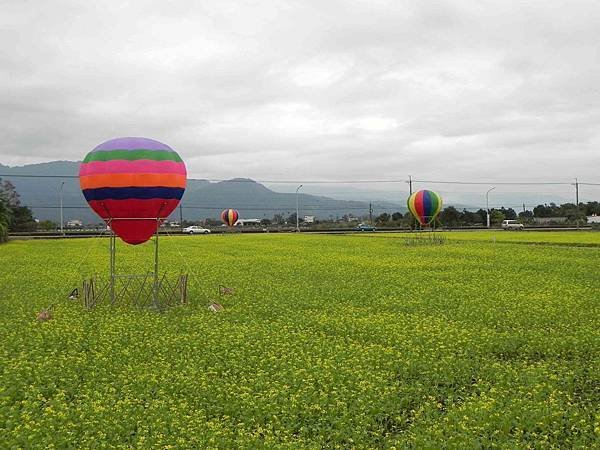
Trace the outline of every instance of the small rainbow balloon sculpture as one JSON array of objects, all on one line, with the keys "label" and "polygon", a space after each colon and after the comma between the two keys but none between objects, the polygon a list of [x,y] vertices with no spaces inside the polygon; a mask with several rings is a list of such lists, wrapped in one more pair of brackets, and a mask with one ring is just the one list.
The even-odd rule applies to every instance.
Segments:
[{"label": "small rainbow balloon sculpture", "polygon": [[239,212],[233,209],[227,209],[223,211],[222,211],[220,216],[222,221],[227,225],[231,227],[235,225],[239,218]]},{"label": "small rainbow balloon sculpture", "polygon": [[437,193],[429,190],[421,190],[414,193],[409,197],[407,202],[409,210],[422,226],[429,225],[439,213],[442,207],[442,199]]}]

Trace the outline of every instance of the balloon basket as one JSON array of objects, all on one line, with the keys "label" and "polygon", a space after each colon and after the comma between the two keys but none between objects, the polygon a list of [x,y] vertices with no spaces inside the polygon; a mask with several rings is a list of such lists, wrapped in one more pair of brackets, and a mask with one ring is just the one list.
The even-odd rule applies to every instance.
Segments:
[{"label": "balloon basket", "polygon": [[436,231],[435,228],[420,228],[411,233],[411,235],[405,239],[405,245],[410,246],[435,246],[442,245],[446,243],[446,238]]},{"label": "balloon basket", "polygon": [[[116,235],[112,232],[109,238],[110,269],[108,277],[103,278],[96,276],[88,277],[83,280],[82,293],[82,300],[84,308],[91,309],[103,304],[111,306],[127,306],[160,310],[170,307],[185,305],[188,303],[188,274],[181,273],[175,277],[159,272],[159,235],[158,226],[154,239],[154,270],[139,274],[118,274],[116,267]],[[163,219],[155,219],[159,222]],[[110,221],[106,224],[110,225]]]},{"label": "balloon basket", "polygon": [[169,279],[165,273],[155,282],[153,273],[134,275],[116,275],[108,279],[93,277],[84,280],[82,292],[83,306],[88,309],[104,304],[112,306],[128,306],[161,310],[171,307],[185,305],[189,302],[187,296],[188,274],[181,274],[175,278]]}]

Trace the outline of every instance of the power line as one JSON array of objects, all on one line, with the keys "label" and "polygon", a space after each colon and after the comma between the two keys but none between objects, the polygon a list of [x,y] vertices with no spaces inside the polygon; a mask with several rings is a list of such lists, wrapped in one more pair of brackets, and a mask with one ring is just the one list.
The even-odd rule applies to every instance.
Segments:
[{"label": "power line", "polygon": [[[395,180],[384,180],[380,179],[364,180],[285,180],[221,179],[188,178],[188,181],[223,182],[236,183],[258,183],[281,184],[364,184],[391,183],[418,183],[441,184],[472,185],[554,185],[573,186],[573,182],[561,182],[549,181],[539,182],[517,181],[471,181],[449,180],[421,180],[417,179]],[[0,174],[0,177],[15,178],[38,178],[79,179],[78,175],[50,175],[28,174]],[[579,182],[580,185],[600,186],[600,183],[592,182]]]},{"label": "power line", "polygon": [[414,180],[413,178],[412,182],[436,184],[443,184],[466,185],[486,185],[484,186],[493,185],[571,185],[574,183],[564,182],[507,182],[491,181],[487,182],[461,181],[452,181],[418,180]]},{"label": "power line", "polygon": [[[368,211],[368,205],[362,206],[334,207],[329,207],[306,205],[302,207],[305,210],[334,211],[361,210]],[[234,208],[246,211],[295,211],[295,206],[279,207],[250,207],[240,206]],[[224,206],[190,206],[182,205],[182,209],[220,210],[222,210]],[[60,209],[60,206],[28,206],[33,209]],[[63,206],[63,209],[89,209],[89,206]],[[396,210],[399,208],[374,206],[373,210]]]}]

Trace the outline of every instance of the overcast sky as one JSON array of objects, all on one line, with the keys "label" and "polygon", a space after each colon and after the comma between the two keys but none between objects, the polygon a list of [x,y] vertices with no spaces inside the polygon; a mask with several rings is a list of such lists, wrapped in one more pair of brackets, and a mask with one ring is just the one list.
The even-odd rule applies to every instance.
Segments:
[{"label": "overcast sky", "polygon": [[600,1],[587,1],[400,1],[304,1],[72,1],[0,0],[0,96],[1,132],[0,163],[16,165],[60,159],[78,160],[99,143],[118,136],[147,136],[169,144],[185,158],[190,176],[205,178],[251,177],[255,179],[300,180],[399,179],[411,174],[422,179],[570,180],[576,176],[589,181],[600,181]]}]

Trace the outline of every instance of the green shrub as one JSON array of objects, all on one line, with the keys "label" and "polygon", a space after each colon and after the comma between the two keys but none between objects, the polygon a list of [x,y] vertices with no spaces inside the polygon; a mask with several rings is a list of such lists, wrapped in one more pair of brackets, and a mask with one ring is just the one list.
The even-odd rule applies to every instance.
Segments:
[{"label": "green shrub", "polygon": [[0,222],[0,243],[6,242],[8,238],[7,227],[8,226],[4,223]]}]

